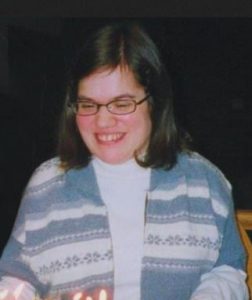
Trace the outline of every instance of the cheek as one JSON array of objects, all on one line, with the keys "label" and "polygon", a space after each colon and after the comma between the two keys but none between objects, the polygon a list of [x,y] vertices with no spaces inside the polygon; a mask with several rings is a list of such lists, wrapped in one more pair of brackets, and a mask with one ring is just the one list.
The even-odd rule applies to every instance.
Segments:
[{"label": "cheek", "polygon": [[135,129],[136,130],[149,130],[149,129],[151,126],[151,122],[149,112],[145,110],[141,111],[138,112],[138,113],[130,115],[130,114],[125,116],[125,119],[124,119],[128,126]]},{"label": "cheek", "polygon": [[91,123],[89,119],[88,121],[88,118],[84,117],[86,118],[78,117],[77,115],[76,120],[76,125],[82,140],[88,148],[92,140],[92,135],[90,134],[91,130]]},{"label": "cheek", "polygon": [[76,116],[76,123],[78,130],[82,133],[83,133],[88,130],[91,126],[91,121],[89,117],[85,117],[85,118],[78,116]]},{"label": "cheek", "polygon": [[[149,137],[152,127],[152,123],[150,117],[150,115],[148,111],[146,111],[140,115],[142,116],[138,119],[137,118],[136,123],[135,125],[137,129],[138,127],[140,131],[141,130],[143,135],[145,136],[148,135]],[[141,122],[138,121],[141,120]]]}]

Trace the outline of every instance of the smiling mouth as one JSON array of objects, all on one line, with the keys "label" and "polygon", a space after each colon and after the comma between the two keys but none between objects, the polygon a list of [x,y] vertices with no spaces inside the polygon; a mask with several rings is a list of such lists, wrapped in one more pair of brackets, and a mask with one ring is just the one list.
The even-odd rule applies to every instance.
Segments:
[{"label": "smiling mouth", "polygon": [[106,143],[117,142],[121,140],[125,135],[125,133],[111,133],[109,134],[96,134],[96,138],[98,141],[98,142],[102,143]]}]

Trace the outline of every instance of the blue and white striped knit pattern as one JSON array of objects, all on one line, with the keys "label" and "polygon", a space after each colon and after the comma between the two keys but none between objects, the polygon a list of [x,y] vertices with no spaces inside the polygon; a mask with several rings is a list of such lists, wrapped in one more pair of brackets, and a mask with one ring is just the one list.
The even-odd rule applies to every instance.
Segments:
[{"label": "blue and white striped knit pattern", "polygon": [[[37,288],[40,293],[45,295],[106,287],[113,290],[113,260],[112,245],[107,216],[107,210],[101,198],[92,166],[66,172],[60,171],[58,159],[53,159],[41,166],[34,174],[26,189],[13,233],[0,261],[0,275],[12,275],[25,279]],[[200,276],[215,267],[224,264],[240,269],[244,269],[244,252],[234,222],[230,185],[218,169],[198,154],[181,154],[175,167],[168,171],[157,169],[151,170],[151,184],[146,207],[146,220],[144,236],[144,255],[142,263],[141,292],[141,300],[188,299],[199,283]]]}]

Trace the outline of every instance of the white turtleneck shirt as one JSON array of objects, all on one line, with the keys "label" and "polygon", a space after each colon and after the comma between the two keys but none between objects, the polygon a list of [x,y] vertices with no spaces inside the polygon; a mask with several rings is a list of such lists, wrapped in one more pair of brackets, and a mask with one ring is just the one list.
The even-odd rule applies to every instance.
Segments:
[{"label": "white turtleneck shirt", "polygon": [[110,229],[112,237],[114,264],[114,279],[115,283],[114,298],[116,300],[140,299],[140,290],[141,262],[143,254],[144,224],[146,195],[149,188],[150,180],[150,169],[140,167],[136,162],[134,158],[122,164],[116,165],[110,165],[95,157],[92,162],[94,167],[101,195],[104,202],[107,207],[108,211]]}]

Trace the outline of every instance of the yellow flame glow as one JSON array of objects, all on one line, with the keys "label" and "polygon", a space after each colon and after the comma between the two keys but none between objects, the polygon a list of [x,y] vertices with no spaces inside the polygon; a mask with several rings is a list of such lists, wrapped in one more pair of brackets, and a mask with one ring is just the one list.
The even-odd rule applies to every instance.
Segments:
[{"label": "yellow flame glow", "polygon": [[9,293],[7,289],[3,289],[5,290],[1,290],[0,293],[0,298],[1,300],[5,298],[8,294]]},{"label": "yellow flame glow", "polygon": [[23,289],[24,289],[24,283],[20,283],[22,284],[19,284],[13,293],[13,294],[16,300],[17,299],[18,299],[21,294]]},{"label": "yellow flame glow", "polygon": [[[101,290],[99,294],[99,299],[97,300],[108,300],[108,295],[105,289],[101,289]],[[75,294],[74,295],[72,299],[73,300],[80,300],[83,296],[84,295],[80,292],[79,292]],[[84,299],[87,300],[92,300],[94,299],[90,296],[88,296]]]},{"label": "yellow flame glow", "polygon": [[99,300],[107,300],[108,299],[107,296],[106,290],[102,289],[100,292],[99,296]]},{"label": "yellow flame glow", "polygon": [[79,292],[75,294],[73,298],[73,300],[80,300],[83,294],[80,292]]}]

